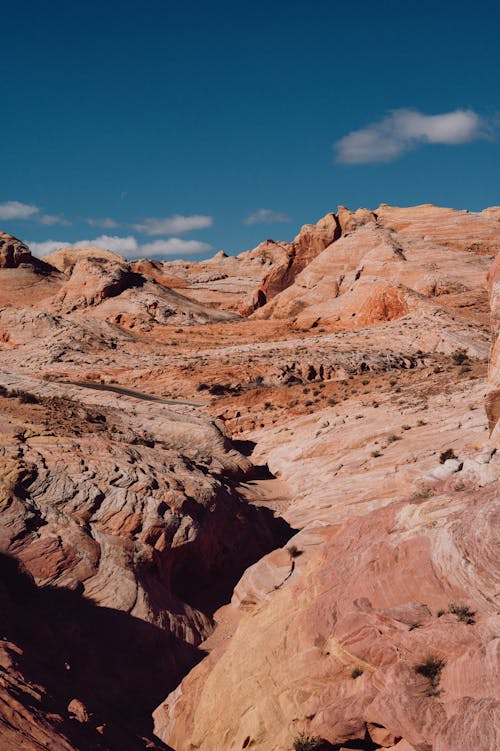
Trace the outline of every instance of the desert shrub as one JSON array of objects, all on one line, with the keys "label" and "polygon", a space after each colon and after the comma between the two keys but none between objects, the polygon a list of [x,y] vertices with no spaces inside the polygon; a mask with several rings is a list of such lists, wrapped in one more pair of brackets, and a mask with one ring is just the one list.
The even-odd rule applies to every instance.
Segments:
[{"label": "desert shrub", "polygon": [[293,544],[289,546],[288,545],[287,550],[291,558],[296,558],[303,554],[301,553],[304,552],[297,547],[297,546]]},{"label": "desert shrub", "polygon": [[357,666],[352,670],[351,675],[351,677],[353,680],[361,676],[363,673],[364,672],[362,668],[358,666]]},{"label": "desert shrub", "polygon": [[381,452],[377,450],[374,450],[370,452],[371,457],[376,458],[377,458],[383,455],[382,454]]},{"label": "desert shrub", "polygon": [[441,676],[442,671],[446,663],[446,660],[434,654],[428,654],[419,664],[415,665],[415,672],[425,677],[429,680],[432,687],[434,689],[438,686]]},{"label": "desert shrub", "polygon": [[427,499],[433,496],[434,490],[430,487],[423,487],[413,493],[410,499],[411,502],[415,502]]},{"label": "desert shrub", "polygon": [[457,616],[458,620],[469,625],[473,625],[475,622],[474,616],[476,615],[475,611],[471,611],[467,605],[451,603],[448,608],[448,612]]},{"label": "desert shrub", "polygon": [[456,459],[456,456],[453,450],[453,449],[450,448],[442,452],[439,457],[439,463],[444,464],[447,460],[452,459]]},{"label": "desert shrub", "polygon": [[462,348],[458,348],[453,352],[451,356],[454,364],[457,365],[461,365],[466,362],[468,362],[469,358],[466,349]]},{"label": "desert shrub", "polygon": [[13,396],[18,398],[21,403],[31,404],[35,404],[39,402],[39,399],[35,395],[25,391],[21,390],[16,390],[12,392]]},{"label": "desert shrub", "polygon": [[293,746],[293,751],[319,751],[323,746],[323,740],[316,736],[310,736],[303,732],[302,732],[294,739]]},{"label": "desert shrub", "polygon": [[395,434],[391,434],[387,437],[387,441],[390,443],[400,440],[400,437]]}]

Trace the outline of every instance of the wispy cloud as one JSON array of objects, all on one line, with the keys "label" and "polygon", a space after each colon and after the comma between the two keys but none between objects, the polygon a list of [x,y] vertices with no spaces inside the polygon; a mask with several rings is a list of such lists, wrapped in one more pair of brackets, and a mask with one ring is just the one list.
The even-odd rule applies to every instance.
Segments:
[{"label": "wispy cloud", "polygon": [[249,215],[245,218],[245,224],[251,225],[256,224],[261,224],[284,223],[291,221],[289,216],[286,213],[269,209],[262,208]]},{"label": "wispy cloud", "polygon": [[27,204],[17,201],[7,201],[0,204],[0,220],[31,220],[47,226],[52,225],[70,226],[71,223],[65,219],[62,215],[52,215],[41,213],[40,208],[34,205]]},{"label": "wispy cloud", "polygon": [[355,164],[381,162],[389,162],[421,144],[427,143],[453,145],[462,144],[491,136],[491,125],[471,109],[461,109],[437,115],[426,115],[412,109],[399,109],[391,112],[384,118],[361,129],[353,131],[338,141],[334,147],[338,163]]},{"label": "wispy cloud", "polygon": [[132,226],[137,231],[149,235],[174,234],[182,234],[189,231],[207,228],[213,225],[213,217],[205,215],[195,215],[185,216],[176,214],[165,218],[145,218],[143,222]]},{"label": "wispy cloud", "polygon": [[131,235],[122,237],[109,235],[101,235],[93,239],[70,242],[50,240],[39,242],[28,242],[31,252],[38,257],[43,257],[56,250],[63,247],[100,247],[120,254],[128,258],[151,257],[183,256],[207,253],[214,249],[211,245],[205,242],[175,238],[160,239],[149,243],[140,244],[135,237]]},{"label": "wispy cloud", "polygon": [[179,238],[173,237],[167,239],[154,241],[146,244],[138,245],[138,251],[137,255],[142,257],[159,256],[177,256],[192,255],[206,253],[213,250],[213,246],[204,242],[193,240],[186,240]]},{"label": "wispy cloud", "polygon": [[62,226],[71,226],[71,222],[67,220],[61,215],[57,215],[39,214],[34,218],[41,224],[47,226],[59,225]]},{"label": "wispy cloud", "polygon": [[85,221],[89,226],[96,227],[101,227],[104,229],[113,229],[119,226],[118,222],[113,219],[108,217],[102,218],[86,218]]},{"label": "wispy cloud", "polygon": [[32,218],[34,215],[38,214],[40,210],[37,206],[26,204],[16,201],[8,201],[0,204],[0,220],[23,220]]}]

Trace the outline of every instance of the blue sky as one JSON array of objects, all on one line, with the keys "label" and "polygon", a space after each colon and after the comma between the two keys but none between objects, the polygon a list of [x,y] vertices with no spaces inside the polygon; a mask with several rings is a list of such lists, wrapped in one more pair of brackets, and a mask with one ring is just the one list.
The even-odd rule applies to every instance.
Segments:
[{"label": "blue sky", "polygon": [[141,2],[98,0],[18,0],[16,4],[0,0],[5,41],[0,61],[0,87],[2,102],[0,153],[0,228],[32,243],[66,243],[108,237],[102,243],[129,255],[206,256],[220,249],[235,254],[266,238],[291,239],[303,223],[314,221],[339,205],[376,207],[380,202],[408,205],[428,202],[473,210],[500,203],[497,180],[500,173],[500,54],[499,50],[500,4],[496,1],[438,3],[430,0],[338,2],[334,0],[145,0]]}]

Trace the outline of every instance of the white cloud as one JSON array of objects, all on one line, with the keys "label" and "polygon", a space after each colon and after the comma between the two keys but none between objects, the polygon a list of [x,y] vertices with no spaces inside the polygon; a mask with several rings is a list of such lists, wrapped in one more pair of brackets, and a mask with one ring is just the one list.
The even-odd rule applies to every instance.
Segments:
[{"label": "white cloud", "polygon": [[250,225],[255,224],[285,223],[291,221],[287,214],[283,212],[262,208],[246,217],[245,223]]},{"label": "white cloud", "polygon": [[39,209],[37,206],[25,204],[17,201],[8,201],[0,204],[0,219],[5,220],[28,219],[39,213]]},{"label": "white cloud", "polygon": [[28,247],[33,255],[39,258],[43,258],[46,255],[62,247],[67,247],[70,243],[48,240],[49,241],[35,242],[27,242]]},{"label": "white cloud", "polygon": [[52,215],[41,213],[40,208],[34,205],[25,204],[18,201],[8,201],[0,204],[0,220],[32,220],[46,226],[55,225],[70,226],[71,223],[65,219],[62,215]]},{"label": "white cloud", "polygon": [[206,253],[214,249],[209,243],[192,240],[185,240],[178,238],[162,239],[140,245],[134,236],[119,237],[118,236],[101,235],[91,240],[82,240],[75,242],[71,242],[50,240],[42,242],[28,242],[31,252],[38,257],[42,257],[60,248],[67,247],[100,247],[121,254],[128,258],[171,256],[182,256]]},{"label": "white cloud", "polygon": [[212,226],[213,220],[212,216],[202,215],[198,215],[184,216],[175,214],[169,217],[161,218],[145,218],[142,223],[134,225],[134,229],[139,232],[149,235],[171,234],[172,233],[179,234],[198,229],[203,229]]},{"label": "white cloud", "polygon": [[85,221],[87,224],[93,227],[101,227],[105,229],[113,229],[119,226],[117,222],[111,218],[107,217],[102,218],[86,218]]},{"label": "white cloud", "polygon": [[158,240],[138,246],[138,256],[142,257],[157,256],[172,256],[177,255],[181,256],[205,253],[213,250],[213,246],[204,242],[193,240],[185,240],[174,237],[162,240]]},{"label": "white cloud", "polygon": [[337,161],[346,164],[382,162],[391,161],[420,144],[425,143],[456,145],[488,137],[490,129],[489,124],[472,110],[458,110],[436,115],[426,115],[411,109],[399,109],[391,112],[383,119],[357,131],[353,131],[338,141],[335,146]]},{"label": "white cloud", "polygon": [[71,222],[67,220],[61,215],[55,215],[41,214],[36,217],[37,221],[43,225],[49,226],[56,225],[67,226],[71,226]]}]

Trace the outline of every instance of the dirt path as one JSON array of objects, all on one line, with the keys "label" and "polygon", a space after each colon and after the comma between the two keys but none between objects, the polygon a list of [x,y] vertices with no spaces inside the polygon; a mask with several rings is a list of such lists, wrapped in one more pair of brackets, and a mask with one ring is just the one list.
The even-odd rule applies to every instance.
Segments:
[{"label": "dirt path", "polygon": [[152,402],[155,402],[172,405],[180,405],[198,407],[206,406],[203,403],[188,401],[168,399],[122,387],[105,384],[100,384],[82,381],[69,381],[66,380],[57,382],[60,383],[82,387],[102,391],[108,391],[134,398]]}]

